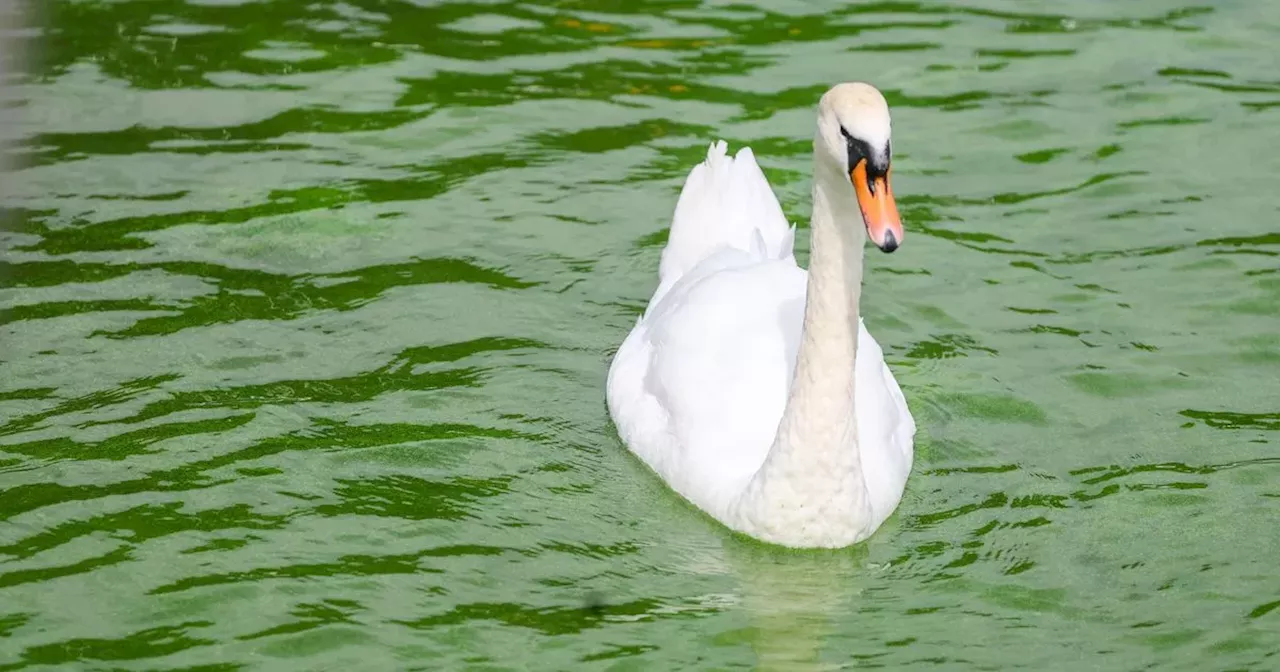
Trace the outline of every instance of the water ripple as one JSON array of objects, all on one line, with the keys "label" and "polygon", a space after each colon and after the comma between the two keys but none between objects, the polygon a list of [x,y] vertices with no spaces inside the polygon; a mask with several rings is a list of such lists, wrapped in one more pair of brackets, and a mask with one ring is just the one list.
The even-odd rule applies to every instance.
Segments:
[{"label": "water ripple", "polygon": [[[15,83],[22,118],[0,218],[0,455],[0,669],[89,666],[230,670],[255,665],[415,668],[599,667],[823,669],[848,665],[1056,669],[1068,658],[1091,666],[1265,668],[1273,655],[1269,503],[1280,494],[1274,439],[1280,342],[1270,335],[1280,298],[1269,178],[1280,165],[1264,151],[1280,87],[1261,55],[1277,37],[1266,3],[1208,7],[1094,2],[1044,9],[1002,2],[707,4],[682,0],[633,3],[536,2],[88,3],[59,0],[16,38],[43,48]],[[715,137],[753,147],[807,255],[813,101],[833,80],[872,80],[894,107],[895,187],[910,242],[895,256],[868,256],[864,311],[918,419],[917,464],[900,510],[869,543],[843,552],[798,554],[763,548],[725,532],[673,495],[617,444],[600,397],[608,359],[644,304],[678,187]]]}]

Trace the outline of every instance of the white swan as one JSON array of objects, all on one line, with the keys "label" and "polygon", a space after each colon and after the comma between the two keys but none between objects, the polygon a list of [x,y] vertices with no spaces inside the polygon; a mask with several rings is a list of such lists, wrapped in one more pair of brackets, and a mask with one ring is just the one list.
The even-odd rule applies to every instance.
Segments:
[{"label": "white swan", "polygon": [[659,284],[645,312],[615,354],[608,376],[606,402],[623,442],[678,493],[732,529],[770,543],[794,547],[843,547],[868,538],[898,506],[913,462],[914,421],[880,348],[859,319],[863,250],[868,235],[881,250],[892,253],[904,236],[890,185],[890,116],[881,92],[862,82],[834,86],[820,99],[814,147],[810,265],[808,274],[796,264],[792,249],[794,233],[748,147],[730,159],[723,141],[711,145],[706,161],[691,170],[679,198],[659,267]]}]

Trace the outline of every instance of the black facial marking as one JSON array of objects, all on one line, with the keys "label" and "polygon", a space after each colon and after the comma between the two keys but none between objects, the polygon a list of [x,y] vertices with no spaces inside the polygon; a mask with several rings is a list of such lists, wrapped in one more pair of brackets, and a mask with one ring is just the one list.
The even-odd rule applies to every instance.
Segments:
[{"label": "black facial marking", "polygon": [[874,195],[876,178],[886,177],[889,167],[889,155],[891,151],[891,146],[887,146],[883,157],[877,155],[866,141],[853,137],[842,125],[839,130],[846,140],[848,156],[847,172],[851,172],[863,158],[867,160],[867,169],[868,187]]}]

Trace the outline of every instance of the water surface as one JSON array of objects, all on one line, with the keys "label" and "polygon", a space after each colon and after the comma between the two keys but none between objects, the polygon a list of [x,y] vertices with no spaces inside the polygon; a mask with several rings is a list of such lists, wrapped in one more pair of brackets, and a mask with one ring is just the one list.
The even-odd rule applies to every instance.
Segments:
[{"label": "water surface", "polygon": [[[1280,660],[1280,581],[1276,577],[1280,409],[1280,227],[1277,223],[1280,7],[1272,3],[1076,2],[733,3],[659,2],[54,2],[20,39],[43,45],[39,64],[17,84],[21,169],[4,177],[0,318],[0,669],[628,669],[1276,669]],[[873,81],[894,106],[895,185],[908,235],[895,255],[869,254],[864,311],[919,422],[916,468],[899,511],[866,545],[840,552],[789,553],[738,539],[674,496],[619,445],[603,405],[607,361],[652,292],[664,232],[683,178],[715,138],[753,147],[799,234],[804,263],[814,102],[833,81]]]}]

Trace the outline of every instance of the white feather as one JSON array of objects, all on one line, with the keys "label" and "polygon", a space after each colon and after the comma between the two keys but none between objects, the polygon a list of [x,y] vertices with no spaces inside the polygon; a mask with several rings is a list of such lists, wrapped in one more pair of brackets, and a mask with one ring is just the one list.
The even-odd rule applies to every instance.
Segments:
[{"label": "white feather", "polygon": [[[625,444],[680,494],[727,524],[753,535],[750,523],[735,519],[734,505],[770,453],[788,397],[802,337],[808,275],[794,262],[794,232],[749,148],[730,158],[724,141],[711,144],[705,161],[692,169],[680,194],[659,269],[659,285],[644,315],[617,350],[607,378],[608,409]],[[831,525],[856,524],[877,528],[898,505],[911,465],[915,424],[878,344],[859,322],[855,377],[854,411],[859,451],[871,521],[831,521]]]}]

